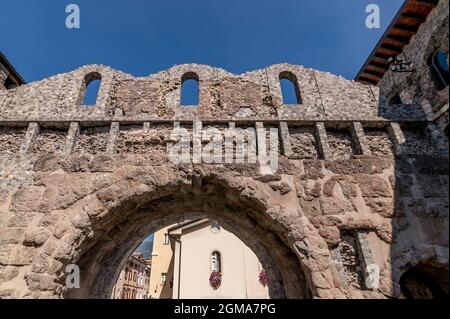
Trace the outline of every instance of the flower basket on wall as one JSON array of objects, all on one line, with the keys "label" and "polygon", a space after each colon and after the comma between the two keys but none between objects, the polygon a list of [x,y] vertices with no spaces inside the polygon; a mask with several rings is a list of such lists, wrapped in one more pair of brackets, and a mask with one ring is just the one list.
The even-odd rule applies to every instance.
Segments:
[{"label": "flower basket on wall", "polygon": [[212,272],[209,278],[209,282],[211,287],[215,290],[216,290],[221,286],[222,278],[222,274],[219,272]]},{"label": "flower basket on wall", "polygon": [[262,270],[259,274],[259,276],[258,276],[260,284],[264,287],[268,286],[268,282],[269,283],[267,274],[265,270]]}]

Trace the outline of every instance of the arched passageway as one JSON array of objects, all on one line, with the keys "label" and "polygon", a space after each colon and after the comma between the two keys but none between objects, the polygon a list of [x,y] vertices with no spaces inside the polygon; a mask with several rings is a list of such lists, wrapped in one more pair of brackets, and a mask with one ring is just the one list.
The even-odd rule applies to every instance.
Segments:
[{"label": "arched passageway", "polygon": [[[61,289],[61,297],[70,298],[109,298],[114,284],[127,259],[147,235],[163,227],[189,219],[202,218],[215,219],[227,230],[235,235],[254,252],[267,272],[270,281],[269,294],[271,298],[311,298],[313,294],[310,274],[317,269],[314,263],[314,252],[308,253],[309,247],[302,245],[301,253],[296,248],[298,230],[290,229],[290,225],[296,227],[295,223],[288,224],[278,221],[279,216],[271,210],[263,194],[265,190],[254,187],[260,183],[244,187],[239,180],[226,180],[208,174],[199,178],[194,175],[193,180],[188,181],[174,180],[164,181],[157,187],[145,188],[143,184],[122,180],[97,192],[97,197],[105,209],[82,230],[74,229],[73,233],[64,237],[69,251],[61,269],[70,264],[77,264],[81,271],[81,289]],[[300,254],[310,257],[306,266],[302,261]],[[59,277],[61,286],[64,287],[65,275]],[[120,194],[125,184],[127,189],[124,194]],[[78,214],[86,214],[86,206]],[[313,227],[306,227],[309,232]]]},{"label": "arched passageway", "polygon": [[403,297],[409,299],[448,299],[448,289],[449,285],[448,276],[448,268],[444,267],[437,267],[427,263],[422,263],[411,268],[402,275],[400,279],[400,285]]}]

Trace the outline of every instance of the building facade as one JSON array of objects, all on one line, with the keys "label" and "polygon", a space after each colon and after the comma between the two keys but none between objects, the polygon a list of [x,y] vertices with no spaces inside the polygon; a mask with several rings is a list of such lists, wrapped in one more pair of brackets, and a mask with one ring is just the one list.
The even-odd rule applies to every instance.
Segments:
[{"label": "building facade", "polygon": [[144,259],[142,254],[138,253],[134,253],[127,261],[118,278],[117,281],[112,290],[112,299],[149,299],[150,276],[151,268],[151,260]]}]

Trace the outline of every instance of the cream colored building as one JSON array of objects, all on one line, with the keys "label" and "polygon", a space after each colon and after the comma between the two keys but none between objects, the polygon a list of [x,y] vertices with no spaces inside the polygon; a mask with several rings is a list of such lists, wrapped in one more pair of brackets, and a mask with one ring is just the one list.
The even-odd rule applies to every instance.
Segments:
[{"label": "cream colored building", "polygon": [[[150,295],[155,298],[168,298],[168,292],[172,293],[171,298],[177,299],[198,298],[231,298],[242,299],[269,298],[268,287],[264,287],[259,281],[259,274],[263,269],[256,255],[239,239],[231,233],[220,227],[216,221],[204,219],[182,223],[171,227],[164,228],[155,234],[154,241],[153,265],[151,274]],[[209,278],[212,271],[219,271],[222,275],[222,281],[220,287],[215,290],[210,285]],[[165,285],[161,285],[164,276],[166,280]],[[155,290],[159,294],[151,295]]]}]

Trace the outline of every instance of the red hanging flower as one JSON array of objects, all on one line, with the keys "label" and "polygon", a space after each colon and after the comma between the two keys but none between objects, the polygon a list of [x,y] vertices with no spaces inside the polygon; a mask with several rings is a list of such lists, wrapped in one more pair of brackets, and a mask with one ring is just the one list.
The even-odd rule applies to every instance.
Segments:
[{"label": "red hanging flower", "polygon": [[212,272],[209,278],[209,282],[211,287],[215,290],[216,290],[221,286],[222,278],[222,274],[219,272],[214,272],[216,271]]},{"label": "red hanging flower", "polygon": [[268,278],[267,274],[265,270],[262,270],[259,274],[259,276],[258,276],[260,284],[264,287],[268,286],[269,281]]}]

